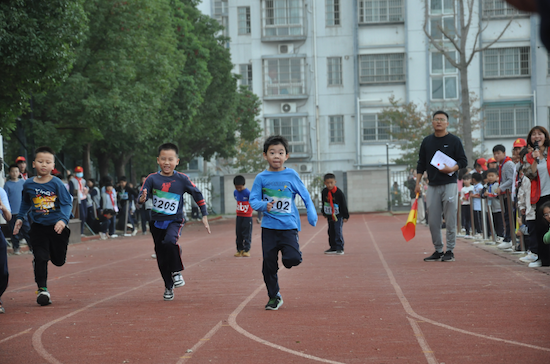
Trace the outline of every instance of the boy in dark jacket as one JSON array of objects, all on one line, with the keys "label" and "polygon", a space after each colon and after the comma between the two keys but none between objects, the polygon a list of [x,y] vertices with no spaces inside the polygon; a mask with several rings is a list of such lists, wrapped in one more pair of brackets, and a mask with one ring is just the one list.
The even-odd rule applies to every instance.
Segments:
[{"label": "boy in dark jacket", "polygon": [[348,221],[349,215],[345,196],[342,190],[338,189],[336,186],[336,179],[334,174],[329,173],[324,176],[324,181],[325,187],[322,192],[322,196],[323,206],[322,213],[328,220],[328,231],[330,248],[323,253],[330,254],[344,255],[343,223]]}]

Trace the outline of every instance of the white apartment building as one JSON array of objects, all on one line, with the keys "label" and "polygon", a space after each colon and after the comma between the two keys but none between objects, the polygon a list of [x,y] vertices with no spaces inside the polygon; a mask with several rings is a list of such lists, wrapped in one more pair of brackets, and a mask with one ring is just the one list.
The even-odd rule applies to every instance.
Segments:
[{"label": "white apartment building", "polygon": [[[457,0],[210,0],[211,14],[226,27],[235,72],[242,75],[241,83],[250,87],[263,101],[262,118],[264,135],[281,134],[289,139],[291,152],[287,165],[301,172],[320,172],[371,168],[386,164],[386,160],[398,157],[400,152],[388,134],[388,126],[377,115],[389,102],[391,94],[402,101],[444,109],[460,103],[460,89],[459,74],[429,42],[423,30],[426,6],[429,33],[435,38],[443,38],[438,23],[450,32],[458,32]],[[548,53],[540,41],[538,33],[540,19],[537,15],[521,14],[500,0],[482,0],[475,3],[468,46],[470,52],[474,45],[474,35],[479,28],[483,29],[476,47],[487,45],[495,40],[513,16],[512,22],[501,38],[486,51],[476,54],[468,70],[469,89],[478,97],[477,107],[483,106],[484,126],[473,134],[481,143],[477,150],[489,156],[494,145],[502,144],[511,150],[514,139],[526,136],[532,125],[548,126],[550,119],[550,65]]]}]

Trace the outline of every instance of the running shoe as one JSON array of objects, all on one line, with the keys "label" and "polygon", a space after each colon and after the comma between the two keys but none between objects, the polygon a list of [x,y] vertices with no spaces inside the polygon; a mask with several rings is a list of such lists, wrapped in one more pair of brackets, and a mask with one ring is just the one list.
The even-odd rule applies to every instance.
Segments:
[{"label": "running shoe", "polygon": [[38,292],[37,290],[37,303],[41,305],[41,306],[45,306],[50,304],[52,303],[51,299],[50,294],[45,288],[40,288]]},{"label": "running shoe", "polygon": [[266,310],[277,310],[282,306],[283,302],[283,301],[282,297],[278,296],[277,297],[269,300],[265,307]]},{"label": "running shoe", "polygon": [[454,255],[452,251],[448,250],[447,250],[441,259],[442,262],[448,261],[446,262],[455,261]]},{"label": "running shoe", "polygon": [[174,287],[180,287],[186,284],[180,272],[174,272],[173,274],[172,272],[172,277],[174,285]]},{"label": "running shoe", "polygon": [[435,251],[432,255],[426,258],[424,258],[424,261],[428,262],[433,261],[441,261],[441,259],[444,255],[444,253],[443,252],[439,252]]},{"label": "running shoe", "polygon": [[166,288],[163,297],[165,301],[168,301],[173,300],[174,296],[174,294],[173,289]]}]

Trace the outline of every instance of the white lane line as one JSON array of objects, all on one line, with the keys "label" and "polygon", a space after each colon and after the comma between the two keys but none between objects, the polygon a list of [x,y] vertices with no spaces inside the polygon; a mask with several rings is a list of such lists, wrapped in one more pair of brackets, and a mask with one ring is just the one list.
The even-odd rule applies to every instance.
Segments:
[{"label": "white lane line", "polygon": [[[236,320],[238,315],[244,308],[261,290],[265,288],[265,284],[261,284],[258,288],[241,303],[229,317],[228,321],[229,325],[235,329],[239,333],[256,342],[293,355],[321,362],[335,364],[345,364],[340,362],[330,360],[303,353],[298,351],[292,350],[265,340],[248,332],[237,324]],[[321,232],[325,232],[325,229],[319,229],[301,248],[302,250]]]},{"label": "white lane line", "polygon": [[414,332],[418,342],[426,359],[429,364],[439,364],[435,357],[433,352],[430,347],[424,335],[417,322],[408,316],[407,318]]},{"label": "white lane line", "polygon": [[[101,269],[114,264],[117,264],[142,257],[144,256],[143,252],[142,254],[136,255],[132,257],[120,260],[115,261],[102,265],[89,268],[59,276],[47,280],[50,282],[62,279],[63,278],[69,277],[87,272],[94,270]],[[15,292],[32,287],[36,287],[36,283],[22,286],[8,290],[7,293]],[[181,242],[180,246],[206,239],[207,238],[198,238]],[[150,257],[149,253],[145,253],[145,257]],[[220,233],[215,235],[224,235]],[[71,264],[70,262],[66,262],[66,264]]]},{"label": "white lane line", "polygon": [[373,243],[393,287],[399,299],[407,314],[421,321],[424,321],[437,326],[450,330],[486,339],[535,349],[550,352],[550,348],[543,347],[495,337],[481,334],[461,329],[435,321],[422,316],[418,314],[413,310],[397,282],[392,272],[384,258],[378,246],[370,228],[363,215],[363,219]]},{"label": "white lane line", "polygon": [[213,336],[219,329],[222,325],[222,321],[220,321],[201,339],[188,351],[188,354],[181,357],[177,364],[184,364],[188,359],[192,358],[193,353],[195,352]]},{"label": "white lane line", "polygon": [[1,340],[0,339],[0,344],[7,341],[11,339],[13,339],[20,336],[30,332],[33,329],[31,328],[28,329],[23,331],[5,338]]},{"label": "white lane line", "polygon": [[[66,315],[51,321],[41,326],[33,333],[32,340],[32,345],[37,353],[51,364],[63,364],[59,361],[44,348],[41,338],[44,331],[53,325],[88,309],[99,304],[129,293],[136,290],[141,289],[145,286],[162,280],[162,278],[157,278],[138,286],[117,294],[92,303],[84,307],[74,311]],[[213,258],[213,257],[222,255],[229,251],[234,249],[233,247],[203,259],[188,266],[190,268],[196,265],[198,265]]]}]

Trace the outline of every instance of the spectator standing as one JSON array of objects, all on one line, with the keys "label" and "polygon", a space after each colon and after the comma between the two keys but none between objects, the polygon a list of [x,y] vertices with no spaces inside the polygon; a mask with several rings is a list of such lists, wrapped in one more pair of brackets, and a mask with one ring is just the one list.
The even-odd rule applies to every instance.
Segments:
[{"label": "spectator standing", "polygon": [[[9,203],[11,208],[12,214],[17,215],[21,205],[23,186],[25,182],[24,180],[19,178],[21,172],[16,164],[9,166],[9,177],[4,186],[5,191],[8,197]],[[13,219],[8,222],[12,235],[11,240],[14,254],[19,255],[20,254],[20,240],[25,239],[31,250],[29,234],[30,229],[30,225],[28,220],[28,216],[22,216],[22,226],[18,234],[13,234],[16,219]]]},{"label": "spectator standing", "polygon": [[[8,285],[9,277],[8,265],[7,252],[7,242],[0,228],[0,314],[5,313],[5,309],[2,302],[1,298],[6,289]],[[4,218],[8,222],[12,220],[12,216],[9,202],[8,197],[5,191],[0,186],[0,210],[1,214]]]},{"label": "spectator standing", "polygon": [[471,184],[472,180],[472,176],[469,174],[465,174],[463,177],[463,186],[460,192],[461,202],[461,213],[462,225],[465,230],[466,238],[472,238],[471,233],[471,221],[472,217],[470,211],[470,196],[473,192],[474,188]]},{"label": "spectator standing", "polygon": [[87,204],[88,187],[87,186],[86,181],[83,177],[83,168],[80,166],[76,166],[74,170],[75,174],[73,178],[70,179],[69,187],[69,191],[71,195],[75,197],[79,203],[79,217],[81,221],[81,236],[84,236],[84,229],[87,219],[87,213],[88,209]]},{"label": "spectator standing", "polygon": [[15,163],[18,167],[20,171],[20,175],[19,177],[24,180],[27,180],[30,176],[29,172],[27,170],[27,162],[25,157],[21,156],[20,156],[16,158]]},{"label": "spectator standing", "polygon": [[245,186],[245,178],[241,175],[239,175],[234,178],[234,185],[235,187],[234,196],[237,202],[236,216],[236,246],[237,252],[233,255],[236,257],[250,257],[250,253],[252,234],[252,209],[249,202],[250,192]]},{"label": "spectator standing", "polygon": [[503,206],[505,224],[504,231],[504,237],[503,242],[498,245],[498,248],[503,249],[516,248],[512,246],[511,237],[512,231],[515,235],[515,229],[510,222],[510,217],[513,216],[513,211],[510,211],[508,200],[508,195],[511,198],[512,189],[514,182],[515,165],[510,157],[506,155],[505,147],[499,144],[493,147],[493,154],[495,159],[499,164],[498,177],[499,187],[495,188],[495,193],[502,195],[504,207]]},{"label": "spectator standing", "polygon": [[492,215],[493,219],[493,224],[496,236],[502,239],[504,236],[504,230],[502,220],[502,210],[498,193],[497,191],[499,187],[498,178],[498,171],[495,169],[487,169],[487,186],[486,190],[484,194],[488,200],[488,204],[491,208]]},{"label": "spectator standing", "polygon": [[[432,125],[435,132],[423,139],[419,152],[419,158],[417,166],[417,177],[415,193],[420,193],[420,186],[419,182],[423,173],[427,170],[429,183],[427,192],[428,208],[430,214],[429,225],[435,251],[431,256],[424,259],[426,261],[454,261],[454,250],[456,239],[457,211],[458,193],[456,171],[467,166],[467,159],[460,138],[448,132],[448,114],[443,111],[436,111],[433,115]],[[453,166],[444,165],[440,170],[430,163],[437,151],[441,152],[451,158],[457,163]],[[443,252],[444,247],[441,234],[442,214],[446,217],[446,237],[447,251]]]},{"label": "spectator standing", "polygon": [[104,186],[103,185],[104,190],[101,194],[101,209],[104,211],[108,209],[114,211],[115,213],[109,220],[108,229],[108,233],[110,238],[115,238],[119,236],[116,233],[116,213],[118,212],[117,197],[116,191],[114,189],[112,182],[107,179]]},{"label": "spectator standing", "polygon": [[[521,166],[518,174],[520,182],[518,188],[517,205],[521,215],[522,221],[520,228],[521,233],[523,234],[526,247],[528,250],[526,256],[520,258],[520,261],[527,263],[531,263],[538,260],[538,245],[536,233],[536,204],[531,204],[531,180],[525,176],[523,172],[523,166]],[[526,148],[521,153],[521,161],[528,152]]]},{"label": "spectator standing", "polygon": [[533,267],[550,266],[550,245],[545,244],[543,240],[544,235],[547,231],[547,223],[543,215],[541,208],[546,202],[550,201],[550,158],[548,158],[548,148],[550,145],[550,137],[547,129],[541,126],[535,126],[529,132],[527,138],[528,145],[534,150],[525,156],[526,162],[523,168],[524,173],[531,181],[531,204],[536,204],[536,231],[538,247],[538,259],[534,262],[530,263],[528,267]]}]

